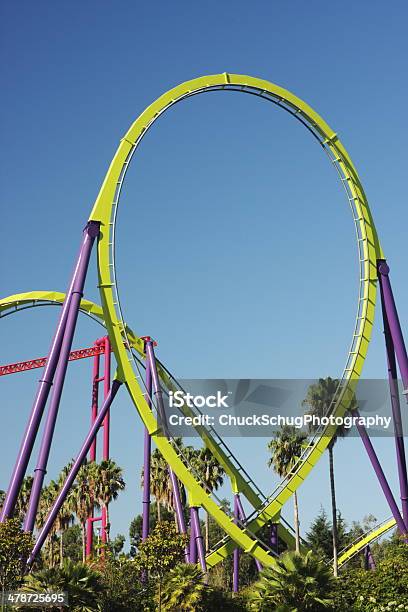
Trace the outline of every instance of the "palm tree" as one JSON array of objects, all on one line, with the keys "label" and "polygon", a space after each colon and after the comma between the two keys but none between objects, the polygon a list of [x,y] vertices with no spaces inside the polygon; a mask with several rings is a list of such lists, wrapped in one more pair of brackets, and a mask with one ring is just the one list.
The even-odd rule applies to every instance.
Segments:
[{"label": "palm tree", "polygon": [[[194,453],[191,459],[191,463],[198,473],[208,493],[210,493],[223,485],[223,478],[225,471],[211,451],[208,447],[204,447]],[[206,512],[205,519],[205,541],[206,551],[209,551],[209,514]]]},{"label": "palm tree", "polygon": [[[74,516],[73,512],[75,506],[74,502],[75,494],[75,488],[71,488],[57,516],[56,523],[56,529],[59,533],[60,545],[60,567],[63,568],[63,535],[68,528],[74,521]],[[63,485],[70,470],[73,462],[64,467],[59,476],[58,483],[59,490]]]},{"label": "palm tree", "polygon": [[[157,505],[157,519],[160,524],[161,521],[161,506],[172,507],[172,489],[169,475],[168,466],[166,462],[158,449],[155,449],[151,455],[150,474],[151,479],[150,484],[151,493],[155,497]],[[143,486],[144,473],[142,468],[141,481],[141,486]]]},{"label": "palm tree", "polygon": [[18,517],[21,522],[23,522],[28,508],[29,502],[33,481],[33,476],[26,476],[23,480],[17,500],[15,511],[15,516]]},{"label": "palm tree", "polygon": [[[328,377],[325,379],[320,378],[318,383],[312,384],[308,389],[306,397],[301,404],[309,408],[308,414],[320,417],[327,415],[335,397],[339,384],[339,380]],[[329,474],[331,495],[332,517],[333,564],[334,575],[337,577],[338,573],[338,515],[336,503],[334,465],[334,446],[338,438],[344,438],[350,430],[341,425],[337,427],[336,432],[330,441],[328,446],[329,462]],[[310,431],[313,432],[319,427],[310,426]],[[355,398],[350,408],[355,407]]]},{"label": "palm tree", "polygon": [[106,511],[107,533],[107,541],[109,541],[109,514],[108,507],[110,503],[118,497],[119,492],[125,489],[125,483],[123,477],[123,470],[113,460],[109,459],[107,460],[103,460],[100,464],[96,464],[92,476],[94,479],[94,485],[93,490],[96,502]]},{"label": "palm tree", "polygon": [[100,598],[104,590],[100,574],[87,565],[80,563],[74,563],[69,560],[65,560],[62,568],[56,567],[41,570],[28,574],[21,590],[31,593],[58,592],[67,592],[69,603],[69,609],[73,612],[90,612],[94,610],[100,610]]},{"label": "palm tree", "polygon": [[334,579],[329,568],[324,564],[310,551],[304,556],[292,551],[283,554],[280,558],[276,559],[274,564],[266,568],[261,572],[259,580],[254,585],[250,598],[255,610],[259,611],[280,610],[309,612],[321,612],[328,609],[332,609],[333,603],[331,593],[334,589]]},{"label": "palm tree", "polygon": [[[285,425],[276,433],[274,438],[268,444],[268,449],[273,456],[268,460],[268,466],[273,468],[280,478],[284,478],[288,476],[294,468],[305,446],[305,442],[307,439],[307,435],[301,432],[292,426]],[[296,548],[296,552],[299,552],[300,548],[299,517],[297,493],[295,490],[294,495],[294,515]]]},{"label": "palm tree", "polygon": [[93,480],[92,472],[95,468],[95,464],[93,463],[82,465],[76,478],[75,492],[72,497],[73,509],[81,525],[82,533],[82,554],[83,562],[85,562],[86,556],[86,523],[95,505],[95,501],[91,485],[92,478]]},{"label": "palm tree", "polygon": [[203,597],[206,590],[206,586],[203,581],[204,576],[201,570],[196,565],[186,564],[179,564],[169,572],[163,585],[162,592],[158,594],[159,605],[163,611],[174,612],[184,611],[187,612],[198,612],[203,609]]},{"label": "palm tree", "polygon": [[[36,517],[36,527],[41,530],[58,493],[59,488],[57,484],[54,480],[51,480],[49,484],[42,488],[40,500]],[[54,564],[54,545],[56,538],[57,525],[54,523],[51,528],[46,540],[47,544],[48,562],[51,568]]]}]

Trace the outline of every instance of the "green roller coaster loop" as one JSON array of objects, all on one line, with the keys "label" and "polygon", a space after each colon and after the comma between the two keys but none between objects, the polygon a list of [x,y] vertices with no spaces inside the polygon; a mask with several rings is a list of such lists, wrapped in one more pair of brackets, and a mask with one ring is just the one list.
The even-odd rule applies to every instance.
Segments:
[{"label": "green roller coaster loop", "polygon": [[[62,305],[65,298],[65,293],[50,291],[31,291],[6,297],[0,301],[0,318],[34,307],[52,305]],[[338,566],[342,567],[369,544],[375,541],[396,526],[395,519],[391,518],[376,526],[371,530],[361,536],[339,553]],[[100,306],[86,299],[82,299],[79,310],[105,327],[103,311]],[[144,342],[128,327],[128,336],[131,346],[139,355],[141,359],[145,359],[144,348]],[[160,378],[168,390],[174,390],[172,381],[163,365],[158,360],[157,365]],[[294,535],[283,525],[279,523],[279,537],[287,543],[290,548],[294,548]],[[236,482],[243,478],[240,473],[229,459],[223,459],[223,465],[226,469],[228,474],[233,473]],[[207,441],[210,447],[216,444],[210,433],[206,431]],[[254,490],[253,495],[258,495]]]},{"label": "green roller coaster loop", "polygon": [[[282,507],[305,479],[322,455],[336,431],[334,426],[323,427],[310,442],[291,473],[267,499],[261,499],[254,489],[229,460],[222,447],[203,427],[200,434],[205,443],[224,466],[231,481],[233,491],[243,493],[255,509],[245,525],[237,525],[195,478],[193,473],[179,455],[171,439],[162,436],[153,408],[148,407],[144,394],[144,384],[139,367],[139,357],[144,358],[142,343],[126,325],[120,303],[115,265],[115,227],[122,185],[132,158],[145,133],[164,111],[185,98],[205,92],[231,90],[259,96],[290,113],[306,127],[320,144],[336,170],[346,193],[355,223],[360,281],[356,322],[345,367],[330,413],[340,417],[347,411],[366,356],[373,326],[377,283],[377,259],[384,259],[365,194],[356,170],[337,135],[311,107],[288,91],[267,81],[247,76],[223,73],[199,78],[182,84],[161,96],[139,116],[122,139],[107,173],[89,219],[100,222],[101,231],[98,241],[98,271],[102,310],[90,302],[84,301],[84,307],[90,315],[103,320],[107,328],[118,366],[118,376],[125,384],[138,413],[164,458],[189,492],[190,503],[205,508],[227,535],[207,556],[207,564],[210,568],[229,555],[236,546],[251,554],[266,566],[274,563],[273,557],[262,543],[256,537],[256,532],[269,521],[278,521]],[[46,292],[50,303],[61,300],[61,294]],[[10,304],[3,300],[0,304],[7,310]],[[162,381],[167,375],[167,371],[161,367]],[[136,349],[137,357],[131,350]]]},{"label": "green roller coaster loop", "polygon": [[256,511],[244,530],[235,525],[199,484],[178,456],[170,441],[159,434],[156,418],[145,400],[138,370],[129,354],[130,347],[119,299],[115,265],[115,224],[122,184],[132,157],[146,132],[164,111],[185,98],[204,92],[224,90],[232,90],[257,95],[285,109],[303,123],[322,145],[337,171],[347,194],[355,224],[359,258],[360,286],[356,323],[346,364],[331,411],[337,416],[343,415],[348,408],[357,380],[361,374],[371,335],[374,317],[377,275],[377,259],[384,258],[365,194],[354,165],[337,135],[311,107],[288,91],[267,81],[247,76],[224,73],[202,77],[184,83],[164,94],[145,110],[132,125],[122,139],[107,173],[89,219],[101,222],[101,232],[98,244],[98,262],[99,284],[103,312],[121,376],[127,387],[135,407],[165,459],[189,491],[194,503],[203,506],[227,534],[227,539],[206,558],[210,568],[230,553],[236,545],[255,556],[263,564],[273,563],[272,558],[251,535],[268,521],[279,515],[282,507],[307,476],[324,452],[335,432],[335,427],[327,426],[318,432],[300,458],[293,472]]}]

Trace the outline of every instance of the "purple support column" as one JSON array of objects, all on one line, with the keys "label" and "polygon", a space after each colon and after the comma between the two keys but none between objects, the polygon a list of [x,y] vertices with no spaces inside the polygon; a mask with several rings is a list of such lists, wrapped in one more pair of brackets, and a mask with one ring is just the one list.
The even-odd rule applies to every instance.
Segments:
[{"label": "purple support column", "polygon": [[[366,450],[379,482],[390,508],[399,530],[402,535],[407,534],[407,529],[394,498],[379,461],[365,427],[357,422],[356,426]],[[352,411],[352,415],[358,417],[360,416],[358,410]]]},{"label": "purple support column", "polygon": [[[150,484],[151,462],[151,437],[146,427],[144,430],[144,466],[143,473],[144,477],[143,484],[143,502],[142,541],[143,541],[148,537],[149,533],[150,505]],[[146,365],[146,390],[145,397],[149,406],[151,406],[152,380],[150,362],[148,359]]]},{"label": "purple support column", "polygon": [[[408,486],[406,461],[401,414],[399,395],[397,370],[393,338],[391,333],[389,321],[389,308],[387,309],[384,293],[387,289],[384,282],[384,262],[379,265],[379,279],[383,320],[387,357],[388,376],[389,382],[393,419],[398,471],[403,518],[406,526],[408,526]],[[390,292],[391,290],[388,274],[386,274]],[[383,271],[380,274],[380,267]],[[398,326],[400,325],[397,317]],[[402,334],[401,339],[403,344]]]},{"label": "purple support column", "polygon": [[[246,524],[246,517],[242,504],[239,494],[237,494],[236,499],[237,504],[239,512],[239,516],[242,522]],[[262,571],[262,565],[257,558],[254,559],[258,572]]]},{"label": "purple support column", "polygon": [[278,527],[276,523],[272,523],[271,525],[270,538],[271,547],[275,553],[278,553]]},{"label": "purple support column", "polygon": [[369,569],[371,570],[375,570],[376,568],[376,564],[370,547],[367,548],[369,548],[368,557]]},{"label": "purple support column", "polygon": [[365,569],[368,570],[375,570],[376,568],[375,562],[369,545],[367,545],[364,550],[364,561]]},{"label": "purple support column", "polygon": [[32,564],[42,547],[56,518],[77,475],[84,461],[94,439],[102,423],[104,418],[114,399],[121,384],[119,380],[114,380],[111,387],[110,391],[87,436],[57,497],[36,540],[35,544],[27,563],[29,567]]},{"label": "purple support column", "polygon": [[[235,547],[233,553],[233,593],[237,593],[239,589],[239,563],[240,551],[238,547]],[[234,494],[234,520],[235,524],[238,524],[239,516],[239,509],[237,501],[238,494]]]},{"label": "purple support column", "polygon": [[71,299],[72,288],[82,259],[82,254],[86,244],[99,233],[99,222],[89,222],[85,229],[83,240],[70,285],[67,291],[55,334],[49,352],[43,374],[40,380],[36,395],[20,448],[7,491],[0,518],[2,522],[12,515],[31,454],[52,383],[57,365],[66,325]]},{"label": "purple support column", "polygon": [[193,513],[193,509],[191,506],[190,511],[190,540],[189,559],[191,564],[196,564],[197,562],[197,551],[196,538],[196,534],[194,526]]},{"label": "purple support column", "polygon": [[389,267],[384,259],[378,262],[378,275],[382,292],[384,307],[389,325],[390,332],[394,346],[397,359],[403,383],[404,390],[408,390],[408,357],[402,333],[394,298],[389,277]]},{"label": "purple support column", "polygon": [[193,522],[193,526],[196,543],[198,554],[199,561],[202,569],[205,574],[207,571],[205,556],[203,542],[203,538],[201,532],[199,520],[198,509],[197,507],[191,507],[191,514]]},{"label": "purple support column", "polygon": [[47,465],[58,413],[71,349],[81,301],[92,248],[95,238],[99,232],[99,224],[86,227],[85,233],[87,238],[84,242],[81,259],[73,283],[70,302],[64,335],[61,347],[59,359],[55,374],[55,378],[50,405],[47,416],[36,467],[34,473],[33,485],[31,490],[29,504],[23,530],[28,531],[33,530],[43,483],[47,469]]},{"label": "purple support column", "polygon": [[[149,360],[150,364],[154,392],[157,400],[157,406],[158,412],[166,437],[169,437],[168,433],[162,394],[159,380],[157,370],[152,340],[148,337],[145,344],[147,359]],[[176,510],[176,514],[180,532],[184,534],[187,532],[186,528],[178,481],[176,476],[171,468],[169,466],[169,474],[172,486]]]}]

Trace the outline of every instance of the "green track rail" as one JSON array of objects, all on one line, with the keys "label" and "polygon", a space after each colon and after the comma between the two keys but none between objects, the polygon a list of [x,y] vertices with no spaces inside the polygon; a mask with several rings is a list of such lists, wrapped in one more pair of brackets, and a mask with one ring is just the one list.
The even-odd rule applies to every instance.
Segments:
[{"label": "green track rail", "polygon": [[[101,222],[101,231],[98,243],[98,270],[103,319],[106,325],[118,365],[118,376],[125,384],[140,416],[164,458],[189,491],[191,503],[202,506],[222,528],[227,536],[206,556],[209,568],[229,555],[236,546],[253,555],[264,565],[271,565],[275,559],[256,537],[257,531],[269,521],[279,518],[283,506],[304,481],[323,454],[336,431],[335,427],[328,426],[317,432],[305,450],[291,473],[275,490],[268,499],[261,500],[251,486],[228,460],[223,450],[205,430],[201,432],[204,441],[224,466],[232,482],[234,491],[244,494],[255,509],[245,526],[238,526],[201,484],[180,457],[174,444],[161,435],[153,407],[149,408],[144,395],[144,382],[140,372],[140,365],[132,350],[143,356],[142,341],[132,334],[125,321],[120,302],[115,265],[115,227],[121,191],[128,167],[136,150],[147,131],[160,116],[173,105],[191,96],[212,91],[236,91],[258,96],[290,113],[308,129],[318,141],[336,170],[344,188],[355,223],[360,281],[356,321],[345,367],[330,413],[340,417],[347,411],[366,357],[374,320],[377,277],[377,259],[384,259],[367,200],[355,167],[338,136],[310,106],[290,92],[270,82],[249,76],[224,73],[202,77],[183,83],[161,96],[141,114],[131,126],[121,141],[104,180],[89,219]],[[95,315],[94,304],[88,313]]]},{"label": "green track rail", "polygon": [[391,530],[397,526],[394,518],[391,518],[376,526],[371,530],[361,536],[350,545],[340,552],[338,559],[338,566],[341,567],[345,565],[349,561],[359,553],[363,551],[366,546],[374,542]]}]

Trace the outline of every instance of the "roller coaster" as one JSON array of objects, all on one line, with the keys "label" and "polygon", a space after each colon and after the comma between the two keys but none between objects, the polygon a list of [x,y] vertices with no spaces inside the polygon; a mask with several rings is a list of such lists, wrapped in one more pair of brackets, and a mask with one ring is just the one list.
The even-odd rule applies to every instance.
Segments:
[{"label": "roller coaster", "polygon": [[[404,390],[408,391],[408,359],[390,282],[388,265],[381,247],[367,199],[356,169],[338,136],[310,106],[290,92],[268,81],[248,76],[224,73],[197,78],[181,84],[161,96],[140,115],[122,138],[108,170],[84,230],[81,248],[67,292],[33,291],[7,297],[0,301],[0,318],[41,306],[60,306],[60,316],[17,457],[1,513],[1,521],[12,516],[48,400],[51,395],[24,528],[27,532],[33,530],[55,426],[78,314],[83,313],[104,327],[117,364],[116,372],[69,473],[36,539],[28,564],[32,564],[39,553],[82,464],[88,453],[120,387],[124,385],[145,428],[144,451],[143,538],[149,533],[150,457],[152,440],[168,464],[180,533],[190,533],[190,544],[185,551],[186,561],[200,564],[205,572],[230,555],[234,554],[234,588],[237,589],[239,549],[253,556],[258,568],[273,564],[277,553],[275,544],[268,545],[257,535],[264,526],[271,525],[287,546],[294,547],[293,530],[281,516],[282,508],[316,465],[336,433],[336,425],[321,426],[309,439],[308,443],[291,472],[268,496],[264,494],[213,427],[200,425],[195,428],[202,441],[223,467],[230,483],[234,502],[233,512],[226,509],[213,491],[209,491],[165,425],[163,394],[183,389],[170,371],[155,355],[155,343],[151,337],[140,337],[127,325],[120,299],[115,259],[116,229],[121,192],[128,168],[144,136],[163,113],[176,104],[195,95],[220,91],[244,93],[259,97],[288,113],[308,130],[334,168],[344,190],[354,221],[358,254],[359,284],[356,320],[344,369],[327,415],[343,416],[350,409],[367,354],[373,326],[377,286],[380,290],[400,489],[401,508],[394,497],[367,432],[362,425],[357,426],[360,436],[392,514],[391,518],[355,542],[339,555],[339,566],[343,565],[371,542],[396,526],[401,534],[408,533],[408,487],[397,372],[398,365]],[[199,508],[205,509],[226,535],[211,549],[205,552],[200,531]],[[83,298],[84,287],[92,246],[97,241],[97,270],[101,306]],[[179,480],[188,492],[190,522],[186,524],[180,497]],[[198,416],[199,407],[183,405],[180,409],[185,416]],[[244,496],[252,510],[246,515],[240,498]]]}]

